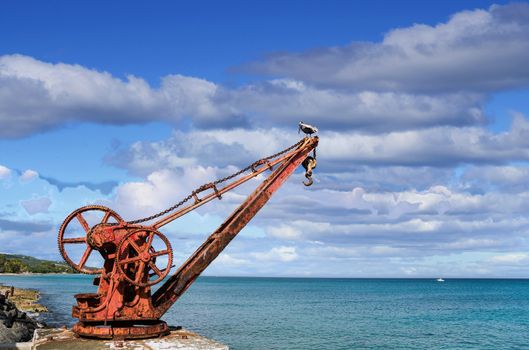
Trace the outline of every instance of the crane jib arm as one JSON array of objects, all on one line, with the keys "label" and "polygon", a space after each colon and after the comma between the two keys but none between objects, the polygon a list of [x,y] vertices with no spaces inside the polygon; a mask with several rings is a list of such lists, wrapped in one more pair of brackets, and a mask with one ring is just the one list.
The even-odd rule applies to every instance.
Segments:
[{"label": "crane jib arm", "polygon": [[213,261],[231,241],[248,223],[267,202],[273,194],[288,178],[305,159],[311,151],[315,149],[318,143],[318,137],[309,138],[274,170],[269,176],[225,221],[192,255],[156,292],[152,297],[153,304],[159,316],[163,315],[197,278]]}]

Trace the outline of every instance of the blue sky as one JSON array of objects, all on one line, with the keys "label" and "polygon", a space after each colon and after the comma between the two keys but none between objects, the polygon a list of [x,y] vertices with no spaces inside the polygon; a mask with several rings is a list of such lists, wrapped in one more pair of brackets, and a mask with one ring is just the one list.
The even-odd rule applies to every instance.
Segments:
[{"label": "blue sky", "polygon": [[[529,4],[523,2],[449,1],[360,1],[162,2],[156,6],[140,2],[43,2],[5,1],[0,9],[0,228],[0,251],[58,259],[55,239],[58,226],[70,211],[85,204],[103,203],[130,219],[148,215],[173,204],[195,187],[297,141],[296,125],[300,118],[321,127],[321,150],[315,185],[308,190],[299,185],[303,175],[298,173],[206,272],[217,275],[391,277],[458,276],[489,277],[527,275],[529,220],[529,142],[529,68]],[[175,243],[177,259],[183,260],[229,213],[247,189],[171,225],[163,230]]]}]

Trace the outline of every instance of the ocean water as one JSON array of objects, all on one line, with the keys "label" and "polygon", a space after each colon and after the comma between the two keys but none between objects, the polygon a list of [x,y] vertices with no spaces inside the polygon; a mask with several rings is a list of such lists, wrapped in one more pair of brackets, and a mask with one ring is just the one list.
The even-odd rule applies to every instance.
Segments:
[{"label": "ocean water", "polygon": [[[443,284],[431,279],[330,279],[201,277],[163,318],[171,325],[179,325],[229,345],[232,349],[529,349],[529,280],[448,279]],[[42,275],[38,276],[0,276],[0,283],[41,290],[43,302],[52,312],[44,316],[46,321],[54,325],[73,324],[70,314],[74,293],[95,291],[89,275]]]}]

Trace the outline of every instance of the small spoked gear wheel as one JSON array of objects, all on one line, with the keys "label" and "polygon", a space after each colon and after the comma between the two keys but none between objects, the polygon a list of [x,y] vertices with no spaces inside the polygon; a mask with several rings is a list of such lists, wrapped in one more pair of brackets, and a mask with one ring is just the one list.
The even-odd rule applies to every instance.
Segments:
[{"label": "small spoked gear wheel", "polygon": [[[127,281],[134,285],[142,287],[151,286],[161,281],[167,276],[170,271],[172,262],[173,254],[171,246],[166,236],[151,228],[140,228],[125,235],[120,241],[117,247],[116,261],[117,267]],[[167,261],[161,268],[156,265],[157,258],[166,257]],[[163,249],[157,250],[153,244],[155,241],[159,241],[156,246],[162,245]]]},{"label": "small spoked gear wheel", "polygon": [[[98,214],[103,217],[95,224],[109,224],[111,219],[119,223],[123,221],[119,215],[109,208],[97,205],[89,205],[76,210],[67,216],[60,228],[58,236],[58,248],[64,260],[74,269],[79,272],[87,274],[97,274],[102,273],[103,269],[101,268],[96,269],[92,268],[87,268],[86,264],[94,248],[90,243],[89,236],[92,228],[86,218],[86,214],[90,212],[103,212]],[[83,254],[78,263],[75,263],[69,255],[66,248],[67,246],[72,245],[83,245],[85,249]],[[85,234],[78,237],[65,237],[69,225],[73,223],[75,219],[79,222]]]}]

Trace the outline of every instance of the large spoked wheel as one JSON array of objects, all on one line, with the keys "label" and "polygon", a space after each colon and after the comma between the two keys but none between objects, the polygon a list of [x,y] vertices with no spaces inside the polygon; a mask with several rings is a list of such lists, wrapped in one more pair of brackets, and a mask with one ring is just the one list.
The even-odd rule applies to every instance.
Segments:
[{"label": "large spoked wheel", "polygon": [[173,254],[171,246],[166,236],[153,229],[147,228],[143,228],[130,232],[122,238],[117,247],[117,257],[116,261],[117,267],[127,281],[134,285],[144,287],[151,286],[161,281],[166,277],[170,270],[172,262]]},{"label": "large spoked wheel", "polygon": [[[64,221],[59,231],[58,240],[59,251],[66,262],[74,269],[79,272],[87,274],[97,274],[102,273],[103,268],[87,268],[86,264],[94,248],[89,243],[88,236],[92,227],[98,224],[102,224],[119,223],[123,221],[119,215],[107,207],[95,205],[90,205],[78,209],[71,213]],[[81,258],[73,258],[75,252],[82,253]]]}]

